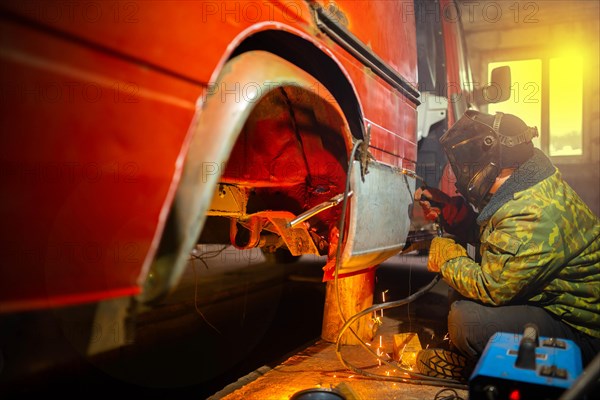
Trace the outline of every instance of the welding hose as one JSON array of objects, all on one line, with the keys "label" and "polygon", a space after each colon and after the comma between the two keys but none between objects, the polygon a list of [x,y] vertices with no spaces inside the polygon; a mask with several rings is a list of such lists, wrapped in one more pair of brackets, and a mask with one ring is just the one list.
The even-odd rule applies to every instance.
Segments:
[{"label": "welding hose", "polygon": [[[383,359],[364,343],[350,325],[359,318],[377,310],[380,310],[402,306],[411,303],[429,291],[439,281],[440,276],[436,275],[431,282],[413,294],[403,299],[395,301],[374,305],[354,315],[347,321],[341,308],[338,286],[338,278],[341,261],[341,253],[345,232],[345,223],[350,187],[351,174],[353,162],[358,148],[364,141],[358,139],[354,144],[350,154],[344,191],[339,229],[338,245],[336,251],[336,260],[334,272],[334,284],[338,308],[341,318],[345,322],[341,329],[336,342],[336,353],[342,365],[356,373],[366,376],[389,381],[418,384],[425,384],[435,386],[444,386],[462,389],[466,389],[466,386],[455,380],[438,378],[422,375],[393,364]],[[341,339],[346,330],[349,330],[358,341],[360,345],[380,361],[392,368],[397,369],[416,378],[405,378],[394,376],[381,375],[368,372],[354,366],[350,363],[346,361],[341,353]]]},{"label": "welding hose", "polygon": [[[390,363],[377,354],[362,341],[350,326],[358,319],[371,313],[376,311],[403,306],[412,302],[431,290],[432,287],[439,282],[441,276],[436,274],[434,278],[426,285],[413,294],[403,299],[374,305],[354,315],[344,323],[340,331],[336,343],[336,354],[343,365],[350,370],[356,373],[366,376],[383,380],[396,382],[449,387],[460,389],[467,389],[467,386],[456,380],[432,377],[425,375],[419,374],[401,367],[397,364]],[[348,328],[357,338],[360,345],[380,361],[389,367],[408,374],[415,378],[406,378],[395,376],[390,376],[372,373],[361,369],[353,365],[342,357],[341,350],[341,339]]]},{"label": "welding hose", "polygon": [[[334,271],[334,284],[336,296],[336,301],[338,306],[338,310],[344,323],[346,319],[341,308],[338,286],[338,278],[341,261],[341,256],[345,231],[345,224],[348,200],[349,196],[352,167],[358,146],[364,142],[359,139],[354,144],[350,154],[346,176],[345,188],[344,189],[341,214],[339,226],[339,233],[338,242],[336,250],[336,259]],[[360,340],[354,330],[350,330],[356,338]]]}]

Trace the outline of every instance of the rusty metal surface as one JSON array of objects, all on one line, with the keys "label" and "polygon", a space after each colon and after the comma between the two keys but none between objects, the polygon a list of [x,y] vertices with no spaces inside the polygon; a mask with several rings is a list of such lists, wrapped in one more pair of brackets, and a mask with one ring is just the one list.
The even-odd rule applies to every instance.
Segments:
[{"label": "rusty metal surface", "polygon": [[255,218],[262,218],[270,223],[263,223],[263,230],[270,231],[276,233],[282,238],[292,255],[313,254],[320,255],[305,225],[300,225],[293,228],[288,228],[288,223],[295,217],[293,213],[282,211],[266,211],[253,214],[248,216],[250,219]]},{"label": "rusty metal surface", "polygon": [[[264,211],[251,214],[242,215],[240,218],[231,218],[230,223],[230,240],[234,247],[243,250],[251,249],[257,247],[263,242],[266,246],[266,251],[274,250],[276,249],[268,249],[269,245],[279,244],[265,233],[270,232],[279,236],[292,255],[297,256],[305,254],[310,254],[319,255],[319,253],[306,224],[299,224],[292,228],[289,223],[294,219],[294,214],[286,211]],[[238,224],[243,226],[248,232],[247,238],[244,243],[238,243],[237,239],[237,235],[239,231]]]}]

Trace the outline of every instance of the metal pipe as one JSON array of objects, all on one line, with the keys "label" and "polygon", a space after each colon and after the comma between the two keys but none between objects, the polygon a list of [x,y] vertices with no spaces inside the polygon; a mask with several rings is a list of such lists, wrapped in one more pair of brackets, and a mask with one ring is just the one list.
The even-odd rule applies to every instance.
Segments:
[{"label": "metal pipe", "polygon": [[[300,223],[305,221],[323,211],[339,204],[343,199],[343,193],[337,195],[330,199],[310,209],[299,215],[295,218],[286,224],[286,228],[293,228]],[[352,196],[352,191],[348,192],[348,197]]]}]

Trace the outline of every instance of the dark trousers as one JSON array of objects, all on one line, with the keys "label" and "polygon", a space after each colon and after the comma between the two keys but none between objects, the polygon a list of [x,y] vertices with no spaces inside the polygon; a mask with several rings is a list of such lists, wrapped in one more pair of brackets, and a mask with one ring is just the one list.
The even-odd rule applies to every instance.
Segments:
[{"label": "dark trousers", "polygon": [[528,323],[534,323],[538,328],[538,335],[572,340],[578,345],[581,351],[584,366],[588,364],[600,350],[600,339],[589,336],[559,320],[543,308],[529,305],[500,306],[496,307],[488,306],[469,300],[457,300],[451,304],[448,322],[449,336],[453,344],[466,356],[474,359],[480,356],[492,335],[497,332],[523,333],[524,326]]}]

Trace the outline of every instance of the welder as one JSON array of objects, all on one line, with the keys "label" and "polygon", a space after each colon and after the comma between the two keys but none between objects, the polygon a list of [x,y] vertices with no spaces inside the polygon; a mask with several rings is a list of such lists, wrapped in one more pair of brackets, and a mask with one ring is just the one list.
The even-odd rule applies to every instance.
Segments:
[{"label": "welder", "polygon": [[[584,366],[600,351],[600,221],[566,182],[547,156],[533,145],[532,139],[537,136],[537,129],[529,127],[519,118],[510,114],[497,113],[493,115],[469,110],[439,139],[456,179],[457,196],[450,196],[434,188],[420,188],[414,194],[429,219],[439,219],[446,231],[454,236],[437,238],[432,241],[427,270],[440,273],[443,279],[455,292],[448,316],[450,347],[424,350],[417,355],[417,367],[421,373],[432,376],[465,379],[490,338],[496,332],[521,333],[527,322],[537,325],[540,335],[573,340],[581,349]],[[473,244],[477,250],[472,258],[467,255],[466,244]]]}]

